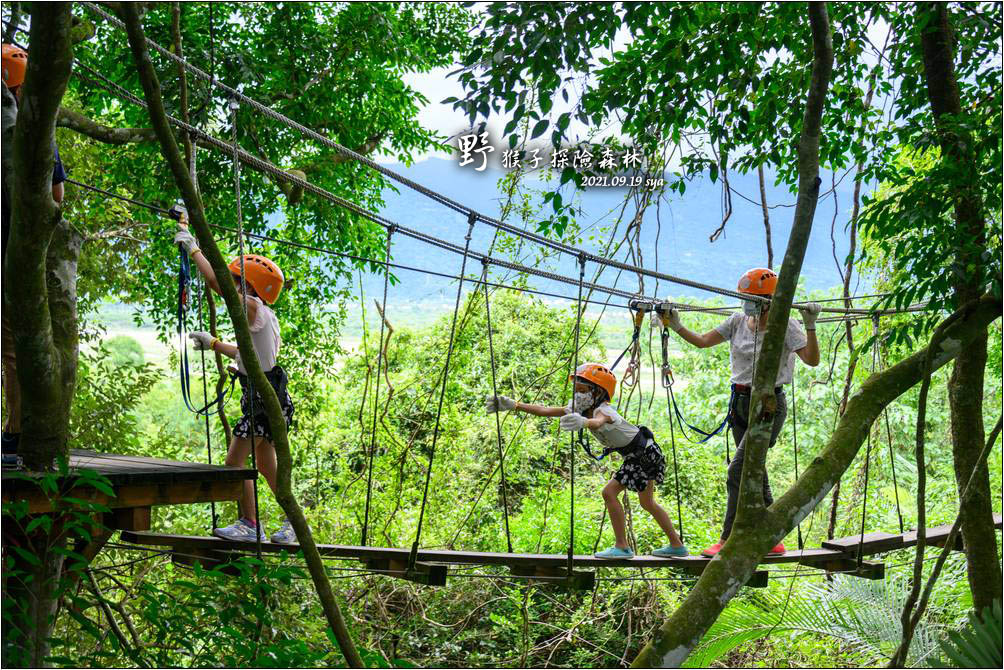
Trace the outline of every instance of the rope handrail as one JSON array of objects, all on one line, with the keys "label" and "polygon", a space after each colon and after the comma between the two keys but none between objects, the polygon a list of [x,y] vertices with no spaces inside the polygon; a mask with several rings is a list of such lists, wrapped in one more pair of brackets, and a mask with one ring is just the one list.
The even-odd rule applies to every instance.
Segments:
[{"label": "rope handrail", "polygon": [[[360,262],[454,280],[461,278],[457,275],[341,251],[286,239],[272,235],[244,231],[242,235],[256,240],[325,254]],[[90,191],[140,207],[164,216],[168,215],[168,210],[156,205],[123,195],[68,177],[66,182]],[[463,279],[468,282],[504,289],[515,290],[573,302],[576,297],[529,287],[493,282],[470,276]],[[739,309],[737,305],[705,306],[682,303],[672,303],[674,308],[682,312],[706,313],[727,316]],[[854,320],[872,315],[881,316],[925,310],[922,304],[916,303],[906,308],[882,310],[855,309]],[[586,281],[585,286],[592,290],[632,300],[638,300],[640,295]],[[630,304],[619,304],[583,298],[583,303],[631,309]],[[211,227],[234,234],[239,233],[236,229],[222,224],[208,223]],[[515,263],[516,268],[508,268],[533,274],[534,269]],[[852,296],[852,299],[882,297],[887,294]],[[815,302],[834,302],[845,298],[820,299]],[[817,322],[843,321],[843,317],[831,319],[821,319]],[[573,284],[573,280],[567,280],[563,283]],[[492,257],[488,263],[497,261]],[[651,301],[660,302],[657,298]]]},{"label": "rope handrail", "polygon": [[[517,227],[486,215],[426,187],[346,147],[284,115],[229,86],[147,37],[147,45],[167,58],[184,67],[197,76],[225,93],[230,97],[334,150],[344,156],[360,163],[457,212],[471,216],[500,230],[538,243],[577,258],[584,255],[588,261],[661,280],[731,297],[758,302],[767,302],[766,298],[739,292],[637,266],[601,256]],[[84,6],[119,28],[124,29],[124,24],[117,18],[90,2],[81,2]]]}]

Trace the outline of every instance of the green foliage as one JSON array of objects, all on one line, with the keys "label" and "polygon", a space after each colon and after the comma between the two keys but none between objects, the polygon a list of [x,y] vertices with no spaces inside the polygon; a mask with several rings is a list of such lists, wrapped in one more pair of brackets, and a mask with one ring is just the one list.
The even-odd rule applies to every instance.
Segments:
[{"label": "green foliage", "polygon": [[75,446],[105,453],[120,453],[139,449],[141,437],[134,412],[149,389],[163,374],[152,365],[142,362],[142,350],[132,338],[120,337],[109,340],[110,349],[103,346],[92,352],[82,352],[79,356],[76,391],[70,419],[70,433]]},{"label": "green foliage", "polygon": [[[468,11],[450,3],[371,3],[273,4],[215,3],[181,5],[181,27],[185,55],[223,82],[351,148],[408,162],[414,154],[444,148],[443,139],[415,122],[425,98],[404,82],[407,75],[450,65],[457,50],[467,46]],[[64,213],[88,238],[80,262],[82,313],[107,296],[145,307],[140,319],[157,324],[164,339],[173,327],[177,262],[172,223],[155,215],[69,186]],[[337,352],[337,327],[343,315],[344,283],[354,265],[304,249],[254,244],[251,252],[268,255],[282,267],[291,285],[277,305],[291,370],[330,373]],[[245,169],[241,178],[243,228],[366,257],[381,258],[384,246],[383,229],[309,195],[297,206],[287,202],[278,186],[262,174]],[[386,180],[378,173],[245,108],[238,113],[238,137],[243,148],[285,168],[300,170],[315,184],[371,210],[380,210]],[[148,140],[108,146],[62,129],[58,135],[63,161],[78,180],[164,207],[179,197],[156,142]],[[144,109],[125,103],[88,80],[73,77],[64,105],[100,123],[115,128],[147,128],[150,124]],[[77,44],[74,56],[134,92],[140,88],[122,30],[101,21],[93,39]],[[198,152],[199,187],[210,223],[234,227],[236,206],[230,157],[206,150]],[[229,140],[231,129],[227,101],[200,79],[188,77],[191,122]],[[142,18],[148,36],[166,46],[172,44],[170,4],[152,5]],[[155,55],[154,62],[169,112],[178,115],[180,85],[175,64]],[[238,248],[232,234],[216,231],[224,255],[234,254]]]},{"label": "green foliage", "polygon": [[946,668],[994,668],[1004,666],[1004,649],[1002,649],[1002,624],[1001,601],[996,599],[992,607],[986,607],[978,617],[975,612],[970,612],[968,626],[960,631],[954,631],[949,634],[949,639],[940,641],[940,647],[948,661],[936,659],[929,662],[931,667]]},{"label": "green foliage", "polygon": [[[72,589],[88,566],[88,559],[80,553],[78,543],[89,542],[106,529],[101,521],[102,515],[110,510],[101,500],[116,495],[107,478],[88,468],[70,471],[66,458],[59,458],[52,472],[35,473],[4,471],[4,487],[17,488],[24,496],[4,501],[2,509],[5,544],[3,560],[4,596],[0,601],[4,626],[3,655],[5,664],[17,667],[30,667],[33,658],[31,645],[37,633],[33,626],[40,625],[50,615],[38,601],[57,602],[64,598],[73,603]],[[32,511],[28,500],[34,500],[45,512]],[[33,605],[38,618],[32,617]]]},{"label": "green foliage", "polygon": [[[847,661],[853,665],[874,666],[887,663],[901,640],[900,618],[908,587],[902,582],[893,580],[873,581],[839,575],[824,585],[810,584],[796,591],[755,594],[734,602],[723,612],[686,663],[684,667],[707,667],[740,645],[769,636],[789,635],[794,637],[805,636],[830,639],[834,645],[840,646]],[[908,658],[910,665],[921,663],[937,651],[937,631],[923,620],[915,632]]]},{"label": "green foliage", "polygon": [[135,339],[128,336],[121,335],[110,338],[102,344],[107,349],[111,356],[111,364],[117,367],[126,366],[137,368],[142,367],[145,362],[144,354],[142,346]]}]

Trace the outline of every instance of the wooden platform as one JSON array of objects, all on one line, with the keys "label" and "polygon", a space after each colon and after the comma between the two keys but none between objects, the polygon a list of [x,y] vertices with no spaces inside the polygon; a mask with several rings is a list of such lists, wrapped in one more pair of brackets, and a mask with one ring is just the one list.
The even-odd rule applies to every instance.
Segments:
[{"label": "wooden platform", "polygon": [[[75,470],[88,469],[96,471],[108,479],[116,495],[112,497],[91,487],[70,489],[65,495],[89,501],[101,503],[114,510],[137,509],[149,510],[150,506],[235,500],[239,497],[243,481],[256,477],[253,469],[193,463],[146,457],[105,454],[83,450],[70,450],[71,478]],[[37,487],[23,480],[24,472],[4,470],[2,474],[2,498],[5,503],[15,500],[27,500],[30,514],[51,511],[50,499]],[[123,512],[117,512],[119,518],[127,515]]]}]

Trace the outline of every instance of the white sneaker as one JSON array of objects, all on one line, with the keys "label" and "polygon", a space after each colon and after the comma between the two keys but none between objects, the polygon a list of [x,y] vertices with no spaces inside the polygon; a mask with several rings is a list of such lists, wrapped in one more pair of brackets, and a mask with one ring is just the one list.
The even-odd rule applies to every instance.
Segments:
[{"label": "white sneaker", "polygon": [[264,540],[264,532],[259,524],[252,525],[248,520],[242,518],[228,526],[214,529],[213,534],[218,537],[228,540],[242,542],[256,542],[256,539]]},{"label": "white sneaker", "polygon": [[271,535],[271,540],[273,543],[292,544],[297,544],[298,542],[295,532],[289,520],[285,518],[279,530]]}]

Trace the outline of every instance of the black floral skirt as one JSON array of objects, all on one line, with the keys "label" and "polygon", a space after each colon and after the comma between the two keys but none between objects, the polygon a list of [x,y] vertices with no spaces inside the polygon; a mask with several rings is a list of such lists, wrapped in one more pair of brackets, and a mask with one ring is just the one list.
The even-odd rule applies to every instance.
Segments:
[{"label": "black floral skirt", "polygon": [[662,483],[664,479],[666,466],[665,458],[658,444],[652,439],[647,439],[645,444],[624,457],[624,462],[612,478],[629,490],[640,493],[646,489],[650,481],[654,481],[657,485]]},{"label": "black floral skirt", "polygon": [[[264,411],[263,399],[256,389],[254,393],[254,402],[252,403],[250,395],[250,389],[245,375],[239,375],[237,379],[241,382],[242,392],[240,403],[242,415],[234,427],[233,436],[243,438],[250,438],[253,424],[254,435],[273,442],[273,435],[270,423]],[[267,372],[266,376],[277,394],[286,424],[288,430],[291,424],[294,410],[294,406],[287,390],[287,379],[284,371],[277,365],[271,370]]]}]

